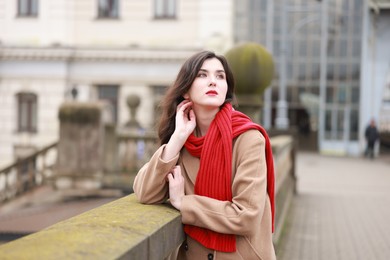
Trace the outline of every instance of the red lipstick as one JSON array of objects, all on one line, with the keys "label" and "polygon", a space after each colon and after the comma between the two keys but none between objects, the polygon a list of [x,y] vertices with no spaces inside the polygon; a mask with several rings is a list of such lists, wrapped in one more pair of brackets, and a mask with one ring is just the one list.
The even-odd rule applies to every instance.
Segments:
[{"label": "red lipstick", "polygon": [[215,92],[217,91],[211,90],[205,93],[208,95],[216,95],[219,93]]}]

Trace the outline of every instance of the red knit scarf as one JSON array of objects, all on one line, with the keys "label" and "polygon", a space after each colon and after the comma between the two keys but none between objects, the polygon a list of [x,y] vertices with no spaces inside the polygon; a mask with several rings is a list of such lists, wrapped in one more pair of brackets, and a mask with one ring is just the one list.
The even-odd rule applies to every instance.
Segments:
[{"label": "red knit scarf", "polygon": [[[272,215],[272,233],[274,230],[274,217],[275,213],[274,202],[274,169],[271,145],[269,138],[265,130],[259,125],[252,122],[249,117],[240,112],[233,110],[231,104],[227,103],[220,110],[211,124],[206,135],[200,138],[196,137],[192,134],[185,143],[185,147],[193,156],[201,158],[200,165],[194,189],[195,194],[209,197],[223,201],[232,201],[232,145],[233,139],[249,129],[256,129],[260,131],[265,138],[266,143],[265,150],[267,170],[267,192],[270,198]],[[236,242],[234,234],[224,234],[215,232],[211,230],[190,225],[184,225],[184,231],[188,235],[206,247],[212,249],[225,252],[236,252]]]}]

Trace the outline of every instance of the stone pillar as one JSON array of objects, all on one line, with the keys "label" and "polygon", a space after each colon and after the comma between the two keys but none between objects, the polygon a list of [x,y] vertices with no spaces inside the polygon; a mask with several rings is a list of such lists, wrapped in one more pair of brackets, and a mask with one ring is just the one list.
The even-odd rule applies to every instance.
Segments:
[{"label": "stone pillar", "polygon": [[245,114],[252,119],[252,121],[258,124],[261,124],[262,120],[262,107],[263,103],[262,100],[262,96],[258,95],[244,95],[240,94],[242,95],[236,95],[237,102],[238,104],[236,107],[237,110]]},{"label": "stone pillar", "polygon": [[108,174],[115,173],[119,171],[118,154],[118,145],[117,136],[116,129],[117,131],[115,124],[107,124],[105,125],[104,144],[104,172]]},{"label": "stone pillar", "polygon": [[126,98],[126,102],[129,110],[129,119],[124,126],[120,129],[119,134],[120,138],[128,140],[125,142],[121,143],[121,147],[120,151],[122,160],[120,163],[121,168],[127,170],[136,171],[145,163],[140,159],[144,154],[145,141],[141,139],[145,133],[145,129],[141,126],[136,117],[137,111],[141,102],[140,97],[136,94],[131,94]]},{"label": "stone pillar", "polygon": [[109,104],[102,102],[81,102],[67,102],[62,105],[59,110],[60,130],[60,135],[58,147],[58,153],[57,170],[55,180],[55,187],[59,189],[86,190],[98,190],[102,185],[102,179],[106,162],[105,155],[106,125],[112,123],[112,118],[110,115],[110,108]]}]

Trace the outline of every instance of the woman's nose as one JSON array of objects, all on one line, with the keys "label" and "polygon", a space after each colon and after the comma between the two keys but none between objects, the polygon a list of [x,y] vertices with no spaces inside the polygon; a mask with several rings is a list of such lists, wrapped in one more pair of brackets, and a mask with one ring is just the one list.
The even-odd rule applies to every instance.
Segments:
[{"label": "woman's nose", "polygon": [[210,77],[209,87],[210,86],[216,86],[216,81],[215,77]]}]

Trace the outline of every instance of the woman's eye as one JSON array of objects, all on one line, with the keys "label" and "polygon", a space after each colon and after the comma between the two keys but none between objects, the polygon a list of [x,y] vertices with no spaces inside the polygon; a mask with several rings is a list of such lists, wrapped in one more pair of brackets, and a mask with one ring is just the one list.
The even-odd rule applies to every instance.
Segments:
[{"label": "woman's eye", "polygon": [[219,74],[215,77],[217,77],[217,79],[225,79],[225,78],[224,74]]},{"label": "woman's eye", "polygon": [[208,76],[204,73],[200,73],[199,72],[198,77],[206,77]]}]

